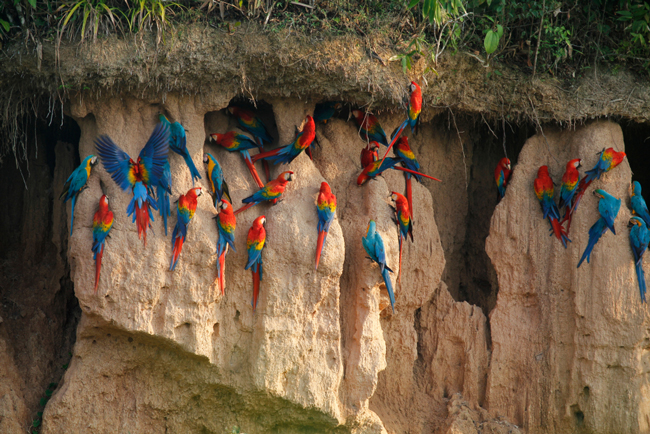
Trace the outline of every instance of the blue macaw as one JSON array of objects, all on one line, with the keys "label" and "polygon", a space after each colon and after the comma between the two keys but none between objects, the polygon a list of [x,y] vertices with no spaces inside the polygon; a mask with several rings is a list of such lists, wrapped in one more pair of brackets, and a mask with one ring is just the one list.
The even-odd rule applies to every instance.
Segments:
[{"label": "blue macaw", "polygon": [[163,175],[159,180],[156,193],[159,212],[163,219],[165,232],[167,236],[167,220],[171,213],[169,194],[171,194],[172,182],[171,172],[168,159],[166,159],[164,166]]},{"label": "blue macaw", "polygon": [[230,196],[228,186],[224,179],[223,172],[221,167],[218,162],[210,153],[204,154],[204,163],[208,165],[206,169],[210,183],[210,187],[214,200],[214,205],[216,209],[218,205],[224,195],[230,201]]},{"label": "blue macaw", "polygon": [[170,123],[168,119],[163,114],[159,114],[159,118],[161,122],[169,127],[170,131],[169,148],[176,153],[182,156],[191,173],[193,186],[195,179],[201,179],[201,176],[192,159],[186,146],[186,135],[185,130],[179,122]]},{"label": "blue macaw", "polygon": [[641,218],[636,216],[631,218],[629,223],[632,227],[630,234],[630,239],[635,261],[635,268],[637,276],[641,299],[645,304],[646,300],[645,294],[646,292],[646,285],[643,267],[643,256],[650,242],[650,235],[645,221]]},{"label": "blue macaw", "polygon": [[637,215],[645,221],[646,226],[650,225],[650,215],[645,201],[641,194],[641,186],[638,181],[634,181],[632,194],[631,203],[633,214]]},{"label": "blue macaw", "polygon": [[394,314],[395,298],[389,274],[389,272],[393,272],[386,264],[385,250],[382,237],[376,232],[376,224],[374,220],[370,220],[367,230],[366,236],[362,238],[362,243],[364,248],[370,259],[379,265],[387,290],[390,300],[392,309]]},{"label": "blue macaw", "polygon": [[77,196],[87,187],[86,183],[90,175],[92,167],[97,164],[97,157],[93,155],[88,155],[82,162],[72,173],[66,181],[64,189],[59,198],[59,199],[63,199],[64,203],[71,199],[71,213],[70,234],[71,236],[73,231],[74,209]]},{"label": "blue macaw", "polygon": [[588,263],[589,263],[591,253],[595,245],[608,228],[615,234],[614,222],[621,205],[621,200],[614,197],[602,189],[596,189],[593,194],[600,198],[598,209],[601,216],[597,222],[589,229],[589,239],[588,244],[577,267],[579,267],[586,258]]}]

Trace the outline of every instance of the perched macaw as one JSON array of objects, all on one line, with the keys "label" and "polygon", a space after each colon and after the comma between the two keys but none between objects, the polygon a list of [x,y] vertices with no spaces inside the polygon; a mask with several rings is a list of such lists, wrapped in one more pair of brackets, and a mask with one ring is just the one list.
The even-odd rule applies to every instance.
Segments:
[{"label": "perched macaw", "polygon": [[285,171],[279,175],[276,179],[269,182],[261,189],[252,195],[242,200],[245,205],[233,213],[236,215],[264,201],[277,201],[282,195],[289,182],[295,180],[295,175],[293,171]]},{"label": "perched macaw", "polygon": [[218,267],[217,272],[222,295],[225,294],[225,257],[230,247],[236,252],[234,244],[234,240],[236,224],[236,218],[233,212],[232,204],[227,199],[223,198],[219,205],[220,210],[216,217],[219,236],[217,244]]},{"label": "perched macaw", "polygon": [[[237,120],[240,126],[248,131],[255,137],[260,153],[263,152],[263,146],[264,142],[271,143],[273,139],[268,132],[266,127],[261,120],[252,111],[231,105],[228,110]],[[266,179],[270,180],[270,170],[267,162],[263,160],[263,166],[265,173]]]},{"label": "perched macaw", "polygon": [[317,200],[318,228],[317,226],[318,234],[316,253],[316,263],[315,268],[318,269],[319,262],[323,246],[325,242],[331,224],[336,214],[336,208],[337,204],[336,197],[331,191],[330,185],[326,182],[322,182]]},{"label": "perched macaw", "polygon": [[207,165],[207,169],[206,169],[210,183],[211,192],[213,196],[215,209],[217,207],[219,202],[224,196],[230,201],[230,196],[228,186],[224,178],[222,169],[217,160],[210,154],[206,152],[203,159]]},{"label": "perched macaw", "polygon": [[[419,172],[420,166],[408,143],[408,139],[404,136],[399,139],[393,149],[395,156],[399,158],[403,166],[413,171]],[[411,212],[411,216],[413,213],[412,190],[411,179],[412,175],[405,171],[406,189],[409,209]],[[422,177],[418,174],[414,175],[418,182],[422,182]]]},{"label": "perched macaw", "polygon": [[311,145],[315,137],[315,126],[313,118],[308,115],[305,119],[302,131],[297,134],[294,141],[291,144],[252,156],[253,162],[263,159],[271,160],[275,164],[286,164],[290,163],[303,151]]},{"label": "perched macaw", "polygon": [[162,113],[159,117],[160,122],[168,126],[170,132],[169,143],[169,148],[176,153],[182,156],[191,173],[193,186],[195,179],[201,179],[201,176],[190,155],[186,145],[186,135],[185,130],[182,125],[178,122],[171,123]]},{"label": "perched macaw", "polygon": [[410,126],[412,132],[416,132],[416,126],[421,112],[422,102],[422,94],[420,86],[416,82],[412,81],[409,87],[410,93],[409,103],[408,110],[408,123]]},{"label": "perched macaw", "polygon": [[83,190],[87,188],[86,184],[91,172],[92,167],[97,164],[97,157],[93,155],[88,155],[82,162],[72,173],[67,180],[59,199],[63,199],[64,203],[71,199],[71,210],[70,235],[72,235],[73,229],[74,213],[74,209],[77,197]]},{"label": "perched macaw", "polygon": [[163,177],[159,181],[157,185],[157,193],[156,191],[158,208],[159,212],[163,219],[165,235],[167,235],[167,220],[171,213],[169,195],[171,192],[172,182],[171,171],[168,159],[166,159],[164,166]]},{"label": "perched macaw", "polygon": [[631,201],[632,209],[633,214],[637,215],[645,221],[646,227],[650,224],[650,214],[647,207],[646,203],[641,193],[641,186],[638,181],[634,181],[633,184]]},{"label": "perched macaw", "polygon": [[394,209],[395,213],[395,222],[398,226],[399,230],[399,247],[400,251],[399,256],[399,275],[400,283],[401,285],[402,258],[403,242],[408,238],[409,234],[413,243],[413,225],[407,199],[402,194],[395,192],[391,192],[391,198],[395,203],[396,205]]},{"label": "perched macaw", "polygon": [[645,295],[646,291],[646,285],[643,267],[643,256],[650,242],[650,235],[646,223],[642,218],[635,216],[630,219],[628,226],[632,226],[630,233],[630,241],[635,261],[635,268],[641,297],[641,301],[645,303],[646,299]]},{"label": "perched macaw", "polygon": [[378,160],[378,152],[379,146],[377,142],[373,141],[370,142],[362,149],[360,157],[361,165],[362,169],[366,167],[370,164]]},{"label": "perched macaw", "polygon": [[370,259],[378,264],[387,289],[393,313],[394,311],[395,298],[393,288],[390,279],[389,272],[393,272],[386,263],[385,249],[384,247],[383,240],[376,230],[376,224],[374,220],[370,220],[367,230],[366,236],[362,238],[362,243],[364,248]]},{"label": "perched macaw", "polygon": [[108,197],[104,194],[99,201],[99,210],[94,214],[93,221],[93,245],[92,243],[93,258],[96,263],[96,267],[94,293],[97,293],[98,286],[101,268],[102,259],[106,236],[107,238],[114,222],[114,216],[108,207]]},{"label": "perched macaw", "polygon": [[572,159],[567,163],[565,172],[562,178],[562,182],[560,190],[560,200],[559,209],[565,208],[565,213],[563,217],[562,223],[568,220],[569,222],[566,228],[570,228],[570,222],[572,215],[572,202],[578,188],[580,175],[578,169],[581,165],[581,159]]},{"label": "perched macaw", "polygon": [[209,136],[218,144],[222,146],[227,150],[231,152],[239,151],[244,159],[245,163],[258,186],[262,188],[264,184],[262,182],[254,165],[254,163],[249,152],[250,149],[258,148],[258,145],[248,137],[242,134],[238,134],[234,131],[230,131],[224,134],[220,134],[214,133]]},{"label": "perched macaw", "polygon": [[399,159],[388,157],[383,163],[378,160],[365,167],[357,180],[357,184],[360,185],[364,184],[368,179],[373,179],[388,169],[394,169],[418,175],[441,182],[441,180],[422,173],[413,171],[404,167],[395,166],[398,163],[402,161]]},{"label": "perched macaw", "polygon": [[339,102],[333,102],[329,101],[331,102],[327,102],[316,104],[313,117],[315,123],[321,122],[325,123],[334,116],[336,110],[340,109],[343,105]]},{"label": "perched macaw", "polygon": [[[599,179],[602,174],[611,170],[620,164],[624,159],[626,155],[625,152],[618,152],[610,147],[600,152],[600,157],[596,165],[594,168],[585,172],[585,176],[581,179],[573,200],[573,205],[571,210],[571,214],[575,213],[578,207],[579,203],[587,188],[594,180]],[[567,225],[567,231],[570,227],[570,218],[568,227]]]},{"label": "perched macaw", "polygon": [[148,193],[148,189],[158,184],[164,175],[165,163],[167,159],[169,136],[169,128],[163,123],[158,123],[146,144],[140,152],[137,161],[134,161],[106,135],[100,136],[95,142],[98,153],[102,161],[103,166],[120,188],[126,191],[130,186],[134,196],[127,208],[127,215],[133,215],[133,221],[137,224],[139,238],[144,237],[144,243],[146,247],[147,228],[150,227],[150,220],[154,220],[150,207],[156,210],[158,209],[154,198]]},{"label": "perched macaw", "polygon": [[508,158],[504,157],[499,162],[495,170],[494,175],[497,187],[498,187],[498,200],[501,200],[505,195],[506,189],[512,172],[511,167],[511,163]]},{"label": "perched macaw", "polygon": [[373,115],[359,110],[353,110],[352,113],[360,130],[362,139],[368,142],[374,141],[388,147],[388,142],[387,137],[377,118]]},{"label": "perched macaw", "polygon": [[253,309],[255,312],[260,288],[260,283],[263,279],[263,268],[262,251],[264,247],[266,239],[266,231],[263,225],[266,223],[266,219],[264,215],[257,217],[248,232],[247,243],[248,261],[245,270],[252,268],[253,286],[253,298],[252,303]]},{"label": "perched macaw", "polygon": [[537,197],[541,205],[544,219],[548,218],[553,232],[557,238],[561,241],[565,248],[567,247],[567,241],[570,241],[559,221],[560,217],[558,208],[554,200],[554,184],[548,172],[548,166],[541,166],[538,170],[537,177],[534,182],[534,189]]},{"label": "perched macaw", "polygon": [[197,206],[197,199],[202,193],[201,187],[196,187],[189,190],[185,195],[181,195],[177,202],[177,222],[172,234],[172,243],[173,249],[172,258],[169,270],[173,271],[176,265],[184,243],[187,233],[187,227],[191,221],[195,213]]},{"label": "perched macaw", "polygon": [[608,228],[615,234],[614,221],[619,211],[621,203],[621,200],[614,197],[602,189],[596,189],[593,194],[600,198],[598,209],[601,216],[597,222],[590,228],[588,244],[577,266],[578,268],[586,258],[588,264],[590,260],[590,255],[595,245]]}]

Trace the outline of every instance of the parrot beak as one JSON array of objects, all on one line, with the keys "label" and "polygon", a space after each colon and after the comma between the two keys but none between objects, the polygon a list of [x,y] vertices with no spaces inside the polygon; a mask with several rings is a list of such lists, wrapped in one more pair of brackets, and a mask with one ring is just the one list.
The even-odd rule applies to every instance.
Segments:
[{"label": "parrot beak", "polygon": [[633,218],[629,220],[627,227],[630,228],[634,227],[637,223],[635,219]]}]

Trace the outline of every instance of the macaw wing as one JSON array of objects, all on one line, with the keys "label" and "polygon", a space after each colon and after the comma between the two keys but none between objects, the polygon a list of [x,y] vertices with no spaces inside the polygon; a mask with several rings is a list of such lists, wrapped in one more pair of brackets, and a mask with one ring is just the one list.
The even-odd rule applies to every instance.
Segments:
[{"label": "macaw wing", "polygon": [[382,238],[380,237],[378,233],[375,236],[373,245],[374,249],[374,253],[377,259],[377,262],[381,265],[386,265],[386,261],[385,250]]},{"label": "macaw wing", "polygon": [[154,184],[158,183],[159,179],[163,177],[165,166],[165,160],[167,162],[168,146],[170,131],[168,126],[163,123],[158,123],[144,147],[140,152],[139,156],[142,163],[150,175],[149,184]]},{"label": "macaw wing", "polygon": [[132,165],[130,156],[115,144],[108,135],[103,135],[95,140],[95,145],[104,167],[121,189],[126,190],[130,187],[134,186],[135,180],[130,175]]},{"label": "macaw wing", "polygon": [[620,209],[621,199],[613,200],[601,199],[602,208],[599,203],[599,210],[608,228],[615,234],[614,221]]},{"label": "macaw wing", "polygon": [[257,263],[259,259],[260,261],[262,249],[257,250],[258,243],[253,243],[248,249],[248,260],[247,264],[245,268],[247,270],[256,263]]}]

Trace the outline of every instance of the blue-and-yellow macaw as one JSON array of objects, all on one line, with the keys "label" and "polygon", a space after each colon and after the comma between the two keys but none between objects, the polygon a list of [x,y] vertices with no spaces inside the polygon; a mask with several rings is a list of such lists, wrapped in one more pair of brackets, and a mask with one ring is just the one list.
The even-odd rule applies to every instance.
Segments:
[{"label": "blue-and-yellow macaw", "polygon": [[389,272],[393,272],[387,265],[383,240],[376,230],[376,224],[374,220],[370,220],[367,230],[366,236],[362,238],[362,243],[365,250],[371,260],[379,265],[381,273],[385,283],[390,300],[392,309],[394,314],[395,298],[393,288],[390,279]]},{"label": "blue-and-yellow macaw", "polygon": [[633,214],[637,215],[645,221],[646,227],[650,224],[650,214],[647,207],[646,203],[641,193],[641,186],[638,181],[634,181],[632,188],[632,195],[631,200],[632,210]]},{"label": "blue-and-yellow macaw", "polygon": [[86,183],[89,178],[93,166],[97,164],[97,157],[93,155],[88,155],[82,162],[73,172],[69,177],[64,185],[64,189],[59,198],[59,199],[63,199],[64,203],[71,199],[71,211],[70,234],[71,236],[73,231],[74,211],[77,196],[87,187]]},{"label": "blue-and-yellow macaw", "polygon": [[630,241],[633,252],[635,263],[635,268],[642,302],[645,303],[646,299],[645,295],[646,291],[646,285],[643,267],[643,256],[650,242],[650,235],[646,223],[642,218],[635,216],[630,219],[629,224],[632,228],[630,232]]},{"label": "blue-and-yellow macaw", "polygon": [[597,222],[589,229],[589,239],[588,244],[579,262],[577,267],[579,267],[585,259],[589,262],[591,253],[594,247],[599,240],[601,236],[605,233],[608,228],[615,234],[614,222],[620,208],[621,200],[614,197],[602,189],[596,189],[593,194],[600,198],[598,209],[601,216]]},{"label": "blue-and-yellow macaw", "polygon": [[182,156],[191,173],[193,186],[195,179],[201,179],[201,176],[190,155],[186,145],[186,135],[185,130],[179,122],[170,123],[168,119],[163,114],[159,114],[159,119],[161,122],[169,127],[170,135],[169,148],[176,153]]},{"label": "blue-and-yellow macaw", "polygon": [[230,201],[230,196],[228,186],[224,178],[222,169],[218,162],[209,152],[204,155],[204,163],[207,164],[206,169],[210,183],[211,192],[213,196],[215,209],[218,205],[224,195]]}]

